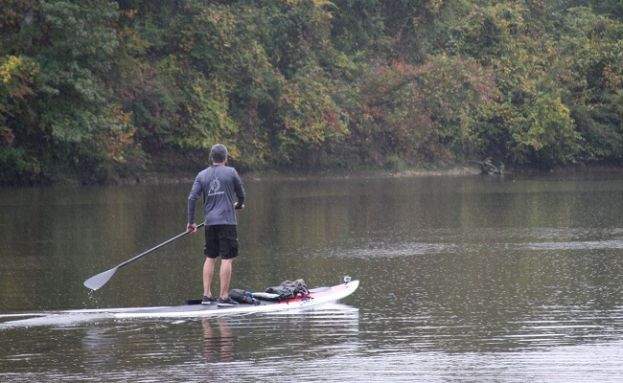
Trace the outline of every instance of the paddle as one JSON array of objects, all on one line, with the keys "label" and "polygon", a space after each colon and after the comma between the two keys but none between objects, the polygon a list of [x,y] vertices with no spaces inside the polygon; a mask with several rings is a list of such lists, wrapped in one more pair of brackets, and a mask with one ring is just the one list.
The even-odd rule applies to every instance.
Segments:
[{"label": "paddle", "polygon": [[[185,231],[161,243],[150,249],[143,252],[142,253],[131,258],[108,270],[93,276],[83,282],[84,286],[92,290],[96,290],[100,288],[108,282],[112,277],[120,268],[129,264],[168,244],[182,237],[191,232],[192,231]],[[197,225],[197,228],[203,227],[205,223],[200,223],[202,224]]]}]

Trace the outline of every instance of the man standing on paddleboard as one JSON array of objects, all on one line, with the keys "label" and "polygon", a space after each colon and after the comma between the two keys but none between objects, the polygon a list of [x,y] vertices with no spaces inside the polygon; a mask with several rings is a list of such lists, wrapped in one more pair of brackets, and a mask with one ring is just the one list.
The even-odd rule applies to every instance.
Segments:
[{"label": "man standing on paddleboard", "polygon": [[[188,198],[188,211],[187,230],[196,232],[197,226],[194,219],[196,202],[202,193],[204,198],[205,238],[204,253],[206,257],[203,268],[203,284],[204,290],[202,304],[210,305],[216,302],[220,306],[227,306],[236,304],[228,295],[230,280],[231,280],[233,259],[238,255],[238,247],[237,224],[235,210],[244,208],[245,191],[240,176],[233,167],[226,166],[228,155],[226,147],[221,144],[216,144],[211,149],[210,154],[213,164],[197,174]],[[220,255],[221,261],[219,276],[220,280],[220,293],[218,299],[214,298],[211,292],[211,287],[216,261]],[[234,193],[238,201],[234,204]]]}]

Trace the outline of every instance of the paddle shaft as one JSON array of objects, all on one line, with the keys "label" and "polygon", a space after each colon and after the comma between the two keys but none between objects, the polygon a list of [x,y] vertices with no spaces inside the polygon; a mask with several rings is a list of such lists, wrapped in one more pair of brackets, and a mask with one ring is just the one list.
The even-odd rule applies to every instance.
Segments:
[{"label": "paddle shaft", "polygon": [[[131,263],[170,243],[186,235],[192,231],[187,230],[139,254],[131,258],[108,270],[93,276],[86,280],[83,284],[88,288],[94,290],[98,289],[108,282],[117,271],[118,269]],[[201,223],[195,228],[199,228],[205,225],[205,223]]]},{"label": "paddle shaft", "polygon": [[[141,258],[158,249],[184,236],[192,232],[187,230],[187,231],[181,233],[157,245],[152,248],[147,250],[142,253],[135,256],[119,264],[114,268],[118,269]],[[198,229],[205,225],[202,223],[197,226],[197,230]]]}]

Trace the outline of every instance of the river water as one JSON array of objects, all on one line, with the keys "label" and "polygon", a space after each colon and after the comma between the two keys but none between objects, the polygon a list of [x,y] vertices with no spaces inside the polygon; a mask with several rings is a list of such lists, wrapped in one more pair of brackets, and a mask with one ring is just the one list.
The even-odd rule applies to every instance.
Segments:
[{"label": "river water", "polygon": [[321,381],[490,382],[623,382],[623,173],[504,178],[475,176],[396,178],[382,177],[303,178],[295,180],[244,180],[248,195],[247,208],[238,214],[241,255],[235,262],[232,286],[258,291],[287,279],[304,278],[310,287],[337,284],[346,274],[361,282],[358,292],[342,301],[309,311],[199,319],[158,319],[53,321],[37,326],[1,327],[19,314],[52,310],[177,304],[201,296],[202,235],[187,236],[118,271],[108,284],[92,294],[81,282],[183,231],[188,184],[105,187],[72,187],[0,189],[0,380],[22,382],[95,381],[99,382],[214,381],[317,382]]}]

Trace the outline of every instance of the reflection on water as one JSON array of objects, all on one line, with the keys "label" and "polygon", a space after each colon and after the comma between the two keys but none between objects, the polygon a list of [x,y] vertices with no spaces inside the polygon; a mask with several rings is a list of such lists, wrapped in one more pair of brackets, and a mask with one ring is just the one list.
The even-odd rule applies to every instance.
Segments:
[{"label": "reflection on water", "polygon": [[[620,277],[623,273],[623,178],[613,175],[562,179],[503,179],[478,177],[397,179],[328,179],[246,182],[250,200],[239,216],[241,255],[235,262],[232,287],[258,291],[287,279],[304,278],[310,286],[332,285],[348,274],[362,282],[358,291],[341,303],[317,310],[201,320],[119,320],[86,316],[80,322],[61,318],[20,318],[9,315],[63,309],[177,304],[201,294],[201,236],[189,236],[118,272],[107,286],[89,296],[82,281],[182,231],[188,185],[101,188],[0,190],[0,322],[26,319],[28,326],[0,326],[0,381],[82,381],[97,378],[107,381],[348,381],[396,381],[611,382],[623,380],[623,286]],[[46,222],[36,231],[29,222]]]},{"label": "reflection on water", "polygon": [[230,362],[234,361],[234,338],[230,327],[225,318],[217,318],[213,320],[207,319],[202,319],[204,345],[203,349],[206,362]]}]

